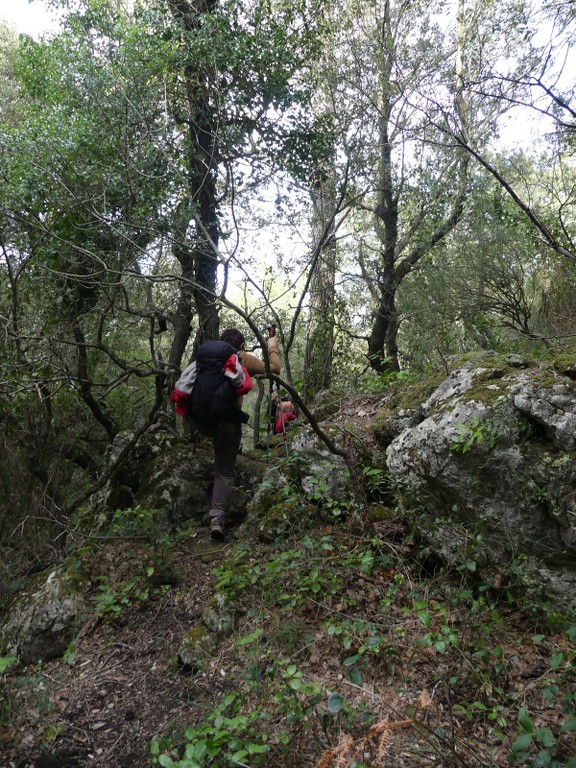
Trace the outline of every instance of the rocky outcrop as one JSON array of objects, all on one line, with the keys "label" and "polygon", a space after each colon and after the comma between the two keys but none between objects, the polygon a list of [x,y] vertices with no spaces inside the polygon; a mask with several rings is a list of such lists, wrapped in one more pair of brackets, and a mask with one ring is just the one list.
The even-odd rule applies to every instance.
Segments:
[{"label": "rocky outcrop", "polygon": [[8,616],[0,628],[0,655],[14,656],[21,663],[28,664],[43,660],[48,660],[60,656],[72,642],[86,618],[85,587],[84,579],[76,570],[62,567],[37,575],[15,600]]},{"label": "rocky outcrop", "polygon": [[262,542],[270,542],[277,538],[308,529],[323,518],[334,521],[341,510],[345,509],[354,495],[348,468],[343,458],[330,452],[323,441],[308,426],[301,426],[296,430],[291,430],[289,436],[290,458],[285,461],[274,460],[269,462],[248,506],[248,516],[244,536],[257,536]]},{"label": "rocky outcrop", "polygon": [[419,509],[417,532],[444,560],[455,563],[473,562],[485,574],[503,574],[528,592],[550,598],[556,607],[572,611],[576,606],[576,392],[576,384],[570,377],[543,369],[530,369],[492,358],[471,360],[456,370],[421,404],[421,421],[404,429],[388,446],[386,462],[400,498],[409,509]]},{"label": "rocky outcrop", "polygon": [[[99,530],[108,525],[115,511],[139,507],[155,511],[155,522],[161,528],[169,528],[187,521],[206,522],[210,507],[213,478],[213,455],[210,439],[200,437],[194,445],[189,438],[161,426],[142,436],[130,457],[115,470],[102,492],[93,498],[89,510],[82,513],[83,519],[90,521],[92,531]],[[237,463],[237,487],[233,499],[231,519],[237,521],[244,520],[254,485],[258,483],[264,470],[264,458],[261,451],[239,455]],[[116,437],[109,453],[109,462],[114,460],[130,436],[122,433]]]},{"label": "rocky outcrop", "polygon": [[[563,360],[563,368],[532,367],[519,357],[500,358],[483,355],[458,366],[445,380],[423,382],[413,389],[377,398],[381,411],[373,425],[373,439],[379,441],[370,465],[380,473],[383,453],[390,482],[385,491],[386,503],[400,504],[426,548],[444,562],[476,570],[483,578],[524,590],[527,601],[533,596],[548,602],[552,610],[575,611],[576,602],[576,365]],[[270,452],[247,451],[238,457],[237,488],[230,522],[246,522],[238,530],[242,539],[268,541],[312,529],[320,522],[334,522],[359,507],[345,460],[332,454],[308,426],[302,425],[288,432],[288,456],[283,439]],[[106,528],[115,510],[138,507],[154,512],[158,529],[191,520],[201,523],[209,509],[212,481],[212,453],[209,443],[199,444],[194,452],[188,440],[161,427],[143,438],[130,461],[118,468],[89,511],[84,509],[88,530]],[[75,638],[86,618],[85,585],[80,573],[64,567],[50,570],[32,580],[12,606],[0,629],[0,652],[28,663],[61,655]],[[184,635],[179,657],[185,668],[201,669],[236,621],[235,608],[216,599],[205,609],[200,623]],[[325,421],[322,426],[340,445],[351,430]],[[111,450],[111,461],[121,448],[121,436]]]},{"label": "rocky outcrop", "polygon": [[[116,511],[140,508],[154,513],[154,530],[158,533],[190,521],[200,524],[206,520],[210,505],[213,476],[213,461],[211,447],[208,441],[199,442],[195,451],[188,440],[168,430],[158,429],[144,436],[130,458],[116,470],[102,492],[92,499],[89,507],[82,510],[75,522],[79,530],[90,533],[107,532]],[[88,605],[85,595],[86,586],[84,578],[66,562],[64,566],[37,574],[13,602],[0,626],[0,653],[15,657],[20,663],[28,664],[60,656],[75,639],[88,614],[95,610]],[[261,480],[265,458],[256,454],[238,456],[237,471],[238,481],[230,517],[232,522],[242,521],[246,515],[253,487]],[[198,632],[202,642],[210,645],[222,628],[214,629],[214,612],[207,611],[205,624]],[[113,461],[129,436],[120,434],[110,451],[109,461]]]},{"label": "rocky outcrop", "polygon": [[222,640],[233,633],[238,623],[239,613],[237,607],[226,599],[221,593],[216,593],[204,609],[199,624],[184,634],[178,653],[178,662],[187,670],[195,672],[205,669]]},{"label": "rocky outcrop", "polygon": [[[107,519],[114,510],[134,508],[139,505],[147,509],[158,510],[167,525],[190,519],[200,519],[209,511],[210,492],[212,477],[212,458],[209,444],[205,441],[199,443],[195,451],[188,438],[176,434],[172,431],[160,428],[143,435],[129,458],[115,470],[103,491],[93,502],[93,506],[104,512]],[[129,436],[119,433],[110,449],[109,462],[114,460]]]}]

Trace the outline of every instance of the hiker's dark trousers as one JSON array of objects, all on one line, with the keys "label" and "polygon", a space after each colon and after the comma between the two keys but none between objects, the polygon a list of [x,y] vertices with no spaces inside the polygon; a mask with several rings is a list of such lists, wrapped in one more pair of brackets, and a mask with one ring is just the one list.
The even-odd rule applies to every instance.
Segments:
[{"label": "hiker's dark trousers", "polygon": [[240,448],[242,433],[242,427],[240,423],[223,423],[213,440],[214,454],[214,481],[211,510],[209,514],[211,519],[217,518],[224,522],[230,507],[231,498],[234,487],[236,459]]}]

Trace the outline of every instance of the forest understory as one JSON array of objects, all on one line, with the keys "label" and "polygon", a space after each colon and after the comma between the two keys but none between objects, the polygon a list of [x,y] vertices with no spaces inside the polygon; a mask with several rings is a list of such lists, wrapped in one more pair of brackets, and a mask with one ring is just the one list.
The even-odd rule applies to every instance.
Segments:
[{"label": "forest understory", "polygon": [[[94,613],[63,658],[21,669],[0,678],[2,705],[0,751],[2,768],[46,768],[228,765],[327,768],[428,766],[465,768],[518,765],[559,767],[576,765],[574,668],[576,627],[548,626],[507,600],[506,590],[477,582],[471,568],[447,575],[422,559],[403,524],[397,518],[373,523],[371,535],[355,533],[345,522],[327,526],[276,546],[243,541],[237,528],[222,545],[210,541],[206,527],[188,529],[159,549],[150,542],[113,540],[92,554],[101,587],[94,583]],[[195,628],[216,587],[236,607],[237,625],[201,670],[185,669],[176,659],[184,635]]]},{"label": "forest understory", "polygon": [[[576,347],[576,87],[574,75],[575,2],[325,2],[45,0],[60,15],[57,29],[38,38],[19,34],[0,18],[0,426],[0,466],[1,610],[7,613],[31,571],[75,555],[89,584],[87,622],[61,658],[16,669],[0,654],[0,768],[258,768],[576,768],[576,619],[538,607],[546,580],[523,568],[531,549],[512,540],[524,524],[562,578],[575,563]],[[305,501],[285,483],[281,501],[301,515],[285,538],[264,545],[248,525],[232,528],[224,544],[212,543],[205,526],[174,527],[194,515],[180,490],[210,488],[212,465],[201,475],[183,447],[172,497],[142,507],[131,522],[142,486],[156,483],[158,466],[143,472],[139,460],[161,458],[161,446],[146,443],[175,419],[171,394],[197,349],[227,328],[242,331],[235,351],[262,357],[268,383],[255,379],[254,434],[269,420],[273,398],[291,397],[303,421],[323,423],[332,396],[356,402],[340,423],[345,444],[360,412],[372,423],[386,398],[398,414],[379,421],[380,451],[424,414],[422,408],[461,358],[485,360],[472,390],[472,367],[462,376],[464,424],[456,413],[434,481],[438,487],[451,453],[473,524],[452,542],[458,564],[449,567],[425,552],[417,534],[428,529],[398,516],[406,507],[385,488],[380,513],[353,500],[353,514],[312,475]],[[195,666],[181,663],[183,642],[205,640],[205,615],[216,594],[230,611],[234,627]],[[502,535],[505,573],[485,577],[470,553],[477,518]],[[513,456],[529,467],[524,486],[509,490]],[[128,524],[89,539],[116,509]],[[493,491],[495,474],[510,493],[492,516]],[[124,475],[116,502],[98,500],[111,480]],[[434,495],[429,518],[444,517],[449,538],[455,530]],[[76,530],[85,537],[77,553],[64,552]],[[274,371],[269,354],[277,345],[282,365]],[[393,389],[413,383],[415,390],[396,399]],[[357,473],[388,471],[371,461]],[[154,529],[156,509],[170,531]],[[405,477],[398,451],[394,477]],[[518,513],[506,528],[501,511]],[[428,462],[413,441],[410,454]],[[171,518],[178,498],[183,516]]]}]

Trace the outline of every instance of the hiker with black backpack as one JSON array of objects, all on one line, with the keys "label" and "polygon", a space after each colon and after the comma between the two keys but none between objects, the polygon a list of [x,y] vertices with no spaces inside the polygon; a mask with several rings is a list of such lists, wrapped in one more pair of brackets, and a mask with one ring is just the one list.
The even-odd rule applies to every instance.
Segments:
[{"label": "hiker with black backpack", "polygon": [[[209,513],[211,538],[217,540],[224,539],[225,522],[229,509],[234,485],[236,460],[240,448],[242,433],[242,426],[249,418],[242,410],[242,397],[252,389],[251,375],[266,374],[266,366],[263,360],[245,351],[245,338],[237,328],[229,328],[222,333],[219,341],[207,341],[199,348],[195,360],[182,374],[171,397],[176,404],[176,412],[189,418],[200,432],[212,438],[214,453],[214,481],[211,508]],[[277,344],[275,326],[269,326],[268,347],[270,371],[278,375],[282,369]]]}]

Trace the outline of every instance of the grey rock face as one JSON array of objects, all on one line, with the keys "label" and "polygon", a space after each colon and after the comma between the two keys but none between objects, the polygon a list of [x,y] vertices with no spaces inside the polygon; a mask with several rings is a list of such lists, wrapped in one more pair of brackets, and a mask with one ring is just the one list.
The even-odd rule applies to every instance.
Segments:
[{"label": "grey rock face", "polygon": [[556,605],[568,610],[576,607],[576,471],[573,452],[576,447],[576,383],[568,378],[539,376],[517,368],[484,368],[469,364],[455,371],[423,404],[424,422],[404,430],[388,447],[386,461],[389,472],[410,503],[422,503],[425,512],[420,521],[420,534],[445,560],[456,562],[472,558],[487,571],[521,571],[527,583],[536,582]]},{"label": "grey rock face", "polygon": [[576,386],[574,382],[567,379],[554,384],[550,387],[545,389],[536,382],[524,376],[510,389],[514,406],[528,418],[540,425],[544,430],[549,440],[558,448],[565,451],[572,451],[576,449],[576,405],[575,400]]},{"label": "grey rock face", "polygon": [[24,664],[29,664],[58,657],[62,654],[73,640],[85,619],[85,605],[82,586],[75,575],[63,570],[54,570],[48,574],[41,574],[32,585],[25,589],[13,605],[0,629],[0,652],[15,657]]},{"label": "grey rock face", "polygon": [[[99,499],[95,500],[95,504],[111,512],[117,509],[125,509],[139,505],[162,512],[168,524],[194,518],[199,519],[209,510],[209,496],[213,463],[210,446],[207,441],[200,443],[196,451],[187,439],[167,431],[156,431],[143,436],[130,459],[115,471]],[[122,443],[123,435],[118,435],[111,451],[111,460]]]},{"label": "grey rock face", "polygon": [[305,493],[314,494],[320,487],[323,495],[327,498],[343,501],[350,497],[350,484],[349,473],[344,458],[331,453],[326,446],[310,428],[301,428],[295,435],[291,445],[292,449],[299,458],[301,486]]},{"label": "grey rock face", "polygon": [[224,595],[216,593],[204,609],[201,618],[201,623],[184,635],[178,653],[179,663],[186,668],[196,671],[203,669],[208,665],[215,652],[222,640],[232,634],[238,624],[238,610],[234,604],[226,601]]},{"label": "grey rock face", "polygon": [[[95,528],[99,529],[108,523],[113,512],[138,506],[157,512],[156,520],[159,525],[169,526],[190,520],[198,522],[205,521],[210,508],[213,478],[213,454],[211,440],[202,437],[195,446],[186,438],[169,431],[158,430],[143,436],[130,459],[115,471],[103,491],[93,501]],[[231,520],[242,520],[245,516],[251,490],[261,476],[263,470],[258,461],[249,455],[239,454],[236,468],[236,490],[232,498]],[[123,435],[118,435],[111,451],[111,460],[125,439]]]}]

